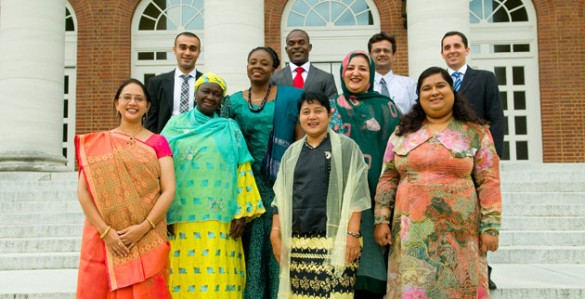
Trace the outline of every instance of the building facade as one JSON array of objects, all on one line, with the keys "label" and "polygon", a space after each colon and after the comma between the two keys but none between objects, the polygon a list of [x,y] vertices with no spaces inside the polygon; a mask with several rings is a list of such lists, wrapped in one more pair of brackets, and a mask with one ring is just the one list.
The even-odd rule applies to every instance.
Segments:
[{"label": "building facade", "polygon": [[[421,71],[432,65],[445,66],[440,54],[440,40],[445,32],[455,30],[464,32],[470,39],[471,52],[468,61],[471,66],[492,71],[496,74],[506,115],[505,160],[535,162],[585,162],[585,84],[585,40],[580,37],[585,31],[585,0],[302,0],[221,0],[56,0],[50,10],[64,7],[65,29],[61,41],[63,80],[56,81],[64,85],[62,110],[50,110],[63,118],[59,152],[68,159],[68,168],[73,168],[73,135],[111,129],[117,125],[113,107],[113,96],[120,82],[131,77],[147,82],[151,76],[174,69],[176,61],[171,49],[175,35],[185,30],[195,32],[202,39],[202,52],[197,64],[199,70],[219,73],[226,78],[230,93],[247,88],[246,59],[249,50],[262,45],[271,46],[280,54],[284,64],[287,58],[283,48],[285,35],[293,28],[302,28],[310,34],[312,46],[311,62],[332,73],[339,81],[339,64],[344,55],[352,49],[367,49],[367,41],[372,34],[383,30],[396,36],[398,48],[393,72],[416,79]],[[15,8],[17,0],[0,0],[0,41],[10,39],[10,26],[32,12]],[[0,87],[10,82],[10,73],[3,72],[4,65],[14,63],[0,57]],[[0,90],[0,103],[16,111],[23,108],[10,103],[9,94]],[[24,150],[0,145],[0,154]],[[0,44],[0,56],[16,51]],[[44,146],[52,148],[44,152],[55,153],[55,142],[46,141]],[[44,15],[49,7],[32,13]],[[27,22],[42,22],[43,18],[31,19]],[[31,0],[44,6],[44,0]],[[16,142],[24,137],[15,136]]]}]

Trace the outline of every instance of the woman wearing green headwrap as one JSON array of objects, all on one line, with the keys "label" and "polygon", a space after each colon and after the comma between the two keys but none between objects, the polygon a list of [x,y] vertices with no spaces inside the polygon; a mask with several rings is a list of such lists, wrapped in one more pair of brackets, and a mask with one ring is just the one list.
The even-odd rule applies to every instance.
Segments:
[{"label": "woman wearing green headwrap", "polygon": [[174,163],[176,175],[176,195],[167,215],[167,222],[173,226],[171,238],[169,289],[173,298],[242,298],[246,280],[245,265],[241,237],[246,222],[263,214],[265,210],[252,173],[251,163],[253,159],[248,150],[240,128],[234,120],[219,117],[217,113],[226,90],[225,81],[217,75],[205,72],[195,83],[196,108],[170,119],[161,133],[167,138],[175,159]]},{"label": "woman wearing green headwrap", "polygon": [[[342,124],[338,131],[342,131],[359,145],[368,166],[368,183],[372,201],[383,165],[383,156],[388,140],[398,123],[400,113],[393,101],[389,98],[373,91],[374,69],[374,62],[365,51],[352,51],[344,59],[341,66],[341,84],[343,92],[334,102]],[[369,209],[362,212],[361,233],[363,237],[363,247],[355,290],[355,298],[382,298],[386,291],[386,264],[384,256],[385,249],[377,244],[373,238],[374,224],[373,210]]]}]

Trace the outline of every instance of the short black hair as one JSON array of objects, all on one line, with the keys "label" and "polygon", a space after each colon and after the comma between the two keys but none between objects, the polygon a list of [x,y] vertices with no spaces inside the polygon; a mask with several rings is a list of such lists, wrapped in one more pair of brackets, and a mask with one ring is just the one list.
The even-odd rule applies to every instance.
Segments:
[{"label": "short black hair", "polygon": [[307,38],[307,42],[310,43],[310,38],[307,32],[301,29],[295,29],[291,30],[287,35],[286,38],[286,42],[288,42],[289,38],[290,35],[295,32],[299,32],[304,34]]},{"label": "short black hair", "polygon": [[331,106],[330,102],[328,98],[325,94],[321,92],[309,91],[305,91],[302,95],[297,105],[299,113],[300,113],[301,108],[304,103],[311,104],[318,104],[326,108],[328,115],[331,115]]},{"label": "short black hair", "polygon": [[199,41],[199,44],[201,44],[201,41],[199,37],[195,34],[191,32],[187,31],[186,31],[178,34],[175,38],[174,42],[174,46],[176,46],[178,38],[179,37],[185,35],[183,36],[187,36],[195,38]]},{"label": "short black hair", "polygon": [[275,50],[270,47],[259,46],[261,47],[257,47],[251,50],[248,55],[247,60],[249,60],[252,54],[257,51],[261,50],[267,52],[271,57],[273,61],[272,65],[274,69],[277,69],[280,65],[280,60],[278,55]]},{"label": "short black hair", "polygon": [[396,51],[396,41],[394,36],[390,34],[388,34],[384,32],[380,32],[380,33],[375,34],[369,39],[368,44],[368,52],[371,53],[372,45],[373,44],[381,41],[386,40],[390,42],[392,46],[392,53],[394,54]]},{"label": "short black hair", "polygon": [[465,47],[465,48],[469,48],[468,44],[468,40],[466,36],[462,33],[458,31],[450,31],[446,33],[445,34],[441,40],[441,53],[443,50],[443,42],[446,37],[453,36],[455,35],[460,36]]}]

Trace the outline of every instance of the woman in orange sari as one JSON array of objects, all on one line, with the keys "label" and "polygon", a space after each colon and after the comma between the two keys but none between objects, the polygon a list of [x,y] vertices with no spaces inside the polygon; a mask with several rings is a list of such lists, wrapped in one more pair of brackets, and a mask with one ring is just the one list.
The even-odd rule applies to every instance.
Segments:
[{"label": "woman in orange sari", "polygon": [[166,139],[143,128],[142,121],[151,103],[144,86],[139,80],[129,79],[122,83],[115,96],[114,105],[120,120],[120,125],[110,131],[77,136],[75,140],[79,170],[78,197],[86,217],[83,235],[78,277],[77,298],[142,298],[171,298],[166,283],[170,246],[167,239],[165,216],[175,193],[175,181],[172,154]]}]

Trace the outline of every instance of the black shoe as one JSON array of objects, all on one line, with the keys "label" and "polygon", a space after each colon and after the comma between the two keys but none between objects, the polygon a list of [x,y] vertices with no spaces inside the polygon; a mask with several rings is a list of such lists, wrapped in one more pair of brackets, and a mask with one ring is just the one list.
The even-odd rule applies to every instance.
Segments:
[{"label": "black shoe", "polygon": [[497,288],[496,284],[491,280],[491,277],[488,282],[489,290],[496,290]]}]

